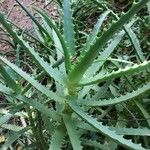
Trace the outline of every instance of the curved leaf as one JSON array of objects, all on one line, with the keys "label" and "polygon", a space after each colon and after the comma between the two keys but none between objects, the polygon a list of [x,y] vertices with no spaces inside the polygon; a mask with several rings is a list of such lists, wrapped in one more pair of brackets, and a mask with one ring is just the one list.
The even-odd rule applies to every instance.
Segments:
[{"label": "curved leaf", "polygon": [[102,82],[116,78],[120,76],[121,76],[137,72],[147,69],[150,67],[150,61],[146,62],[148,61],[146,61],[142,63],[138,65],[138,64],[133,65],[132,67],[128,67],[128,65],[126,68],[122,69],[121,68],[117,71],[113,71],[112,73],[100,74],[99,76],[99,74],[94,77],[91,79],[84,79],[80,82],[78,86],[82,86],[94,84]]},{"label": "curved leaf", "polygon": [[14,90],[15,92],[20,93],[21,92],[21,88],[18,82],[19,81],[17,81],[13,79],[12,78],[7,72],[6,70],[2,65],[1,63],[0,66],[0,72],[2,75],[4,79],[8,86]]},{"label": "curved leaf", "polygon": [[[58,119],[59,121],[59,118],[56,112],[51,109],[49,109],[45,106],[39,102],[30,98],[28,98],[19,94],[20,95],[15,95],[13,91],[14,90],[12,90],[1,84],[0,85],[0,92],[7,95],[11,96],[19,100],[24,102],[40,111],[42,113],[49,117],[57,120]],[[5,119],[7,119],[13,115],[9,115],[11,116],[7,116],[9,117]]]},{"label": "curved leaf", "polygon": [[117,143],[129,149],[140,150],[144,150],[146,149],[142,147],[141,144],[136,144],[131,141],[132,140],[128,140],[124,138],[122,137],[124,136],[118,135],[114,132],[116,131],[112,131],[108,128],[110,127],[105,126],[100,122],[99,122],[95,119],[92,117],[88,115],[83,111],[82,110],[79,106],[74,103],[76,102],[70,101],[69,104],[73,111],[77,114],[84,120],[89,124],[95,128],[99,131],[104,135],[108,137]]},{"label": "curved leaf", "polygon": [[43,12],[45,10],[42,10],[42,11],[34,7],[35,10],[44,18],[47,23],[56,33],[59,39],[62,46],[64,52],[65,62],[66,69],[70,69],[70,66],[71,64],[69,55],[66,44],[61,34],[57,28],[53,23],[47,14]]},{"label": "curved leaf", "polygon": [[102,25],[102,24],[106,18],[107,16],[110,12],[110,10],[108,10],[106,11],[100,15],[98,20],[93,29],[93,30],[88,37],[86,43],[83,48],[83,50],[87,51],[87,49],[88,51],[92,43],[94,43],[97,37],[97,35],[100,31],[100,29]]},{"label": "curved leaf", "polygon": [[74,28],[72,16],[71,5],[72,4],[71,0],[64,0],[63,3],[63,8],[64,18],[63,16],[64,20],[64,37],[68,47],[67,47],[68,49],[68,51],[70,54],[71,57],[75,52],[75,37]]},{"label": "curved leaf", "polygon": [[128,100],[136,98],[138,96],[139,96],[144,93],[150,90],[150,84],[149,82],[142,87],[138,89],[137,90],[130,93],[128,93],[125,95],[115,98],[107,100],[100,100],[102,101],[98,100],[100,101],[92,100],[86,100],[80,102],[84,105],[91,106],[107,106],[114,105],[119,103],[128,101]]},{"label": "curved leaf", "polygon": [[49,64],[42,59],[37,52],[35,52],[34,48],[30,47],[30,45],[26,42],[23,40],[22,36],[18,36],[15,32],[16,31],[13,31],[10,25],[6,20],[4,17],[4,16],[1,12],[0,15],[0,21],[5,28],[8,32],[13,38],[16,42],[20,44],[20,45],[26,52],[30,54],[30,55],[38,65],[40,69],[46,72],[47,74],[48,75],[53,78],[59,83],[63,85],[65,85],[65,80],[63,74],[64,73],[60,73],[55,67],[55,69],[50,66],[50,64]]}]

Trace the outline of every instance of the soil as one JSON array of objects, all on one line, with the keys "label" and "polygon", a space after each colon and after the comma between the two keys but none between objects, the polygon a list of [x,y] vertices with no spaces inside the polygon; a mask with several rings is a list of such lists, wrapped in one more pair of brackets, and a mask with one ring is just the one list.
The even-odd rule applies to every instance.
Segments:
[{"label": "soil", "polygon": [[[8,19],[9,19],[14,22],[12,23],[18,24],[16,25],[22,28],[22,29],[31,30],[32,28],[32,23],[30,19],[26,14],[15,1],[16,0],[0,0],[0,11],[4,13]],[[58,11],[57,6],[54,2],[46,2],[46,0],[20,0],[20,2],[26,6],[31,13],[33,13],[32,8],[34,6],[41,8],[47,11],[50,16],[54,19],[58,19],[59,15]],[[8,37],[4,35],[2,31],[0,29],[0,51],[9,51],[11,47],[10,47],[8,43],[3,43],[2,44],[1,39],[8,39]]]}]

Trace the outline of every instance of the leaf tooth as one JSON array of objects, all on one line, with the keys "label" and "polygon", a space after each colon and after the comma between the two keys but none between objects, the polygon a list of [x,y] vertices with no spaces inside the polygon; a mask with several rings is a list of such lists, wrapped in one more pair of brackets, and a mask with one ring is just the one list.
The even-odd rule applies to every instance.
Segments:
[{"label": "leaf tooth", "polygon": [[149,63],[146,59],[142,64],[143,65],[145,65]]},{"label": "leaf tooth", "polygon": [[115,24],[117,21],[113,19],[112,22],[112,24]]},{"label": "leaf tooth", "polygon": [[138,2],[135,1],[137,0],[134,0],[132,6],[136,5]]},{"label": "leaf tooth", "polygon": [[74,63],[72,66],[71,64],[71,69],[72,71],[75,67]]},{"label": "leaf tooth", "polygon": [[126,14],[123,10],[122,15],[122,16],[126,15]]},{"label": "leaf tooth", "polygon": [[104,26],[103,32],[106,32],[108,29],[105,27]]},{"label": "leaf tooth", "polygon": [[[130,68],[131,67],[127,66],[123,69],[125,71],[129,70]],[[122,69],[121,68],[120,73],[122,70]]]}]

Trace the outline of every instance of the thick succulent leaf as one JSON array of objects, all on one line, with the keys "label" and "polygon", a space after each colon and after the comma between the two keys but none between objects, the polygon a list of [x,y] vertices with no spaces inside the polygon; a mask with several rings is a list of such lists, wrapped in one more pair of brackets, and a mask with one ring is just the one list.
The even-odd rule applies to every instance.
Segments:
[{"label": "thick succulent leaf", "polygon": [[[101,51],[100,57],[99,55],[98,60],[101,60],[97,63],[93,63],[86,72],[84,76],[85,77],[89,78],[96,74],[96,73],[103,65],[111,55],[114,51],[117,46],[123,38],[125,34],[125,33],[126,32],[122,31],[120,32],[114,36],[114,38],[110,40],[110,42],[107,47],[107,49],[106,47],[102,53]],[[82,95],[82,97],[89,92],[89,90],[93,88],[93,84],[92,86],[85,86],[79,93],[81,98]],[[134,22],[129,22],[131,23],[127,24],[128,27],[131,27]],[[88,80],[89,82],[89,79]]]},{"label": "thick succulent leaf", "polygon": [[[131,42],[131,43],[133,46],[137,54],[138,59],[142,62],[146,59],[145,58],[143,54],[142,50],[140,46],[140,42],[139,42],[138,38],[132,29],[126,25],[123,26],[125,32],[126,32]],[[119,18],[117,14],[116,14],[112,11],[111,10],[112,15],[118,20],[119,20]]]},{"label": "thick succulent leaf", "polygon": [[65,130],[63,128],[59,127],[54,131],[54,132],[51,138],[51,141],[50,150],[61,150],[62,145],[64,137],[65,137]]},{"label": "thick succulent leaf", "polygon": [[2,75],[4,79],[8,86],[14,90],[15,92],[20,93],[21,92],[21,88],[18,82],[19,81],[14,80],[7,72],[3,65],[1,63],[0,65],[0,72]]},{"label": "thick succulent leaf", "polygon": [[63,10],[64,18],[63,16],[64,20],[64,38],[66,42],[68,47],[67,47],[68,49],[68,51],[70,54],[71,57],[75,52],[75,37],[74,28],[72,16],[72,12],[71,8],[72,2],[71,0],[64,0],[63,3]]},{"label": "thick succulent leaf", "polygon": [[128,93],[125,95],[115,98],[107,100],[98,100],[100,101],[92,100],[85,100],[80,102],[84,105],[91,106],[107,106],[114,105],[119,103],[128,101],[137,97],[146,92],[150,90],[150,84],[149,82],[142,87],[138,89],[137,90],[130,93]]},{"label": "thick succulent leaf", "polygon": [[60,73],[55,67],[55,69],[50,66],[50,64],[49,64],[41,58],[37,52],[35,52],[34,48],[31,47],[28,43],[23,40],[22,36],[18,36],[15,32],[16,31],[13,31],[10,25],[6,20],[4,17],[4,16],[1,12],[0,14],[0,21],[4,27],[5,27],[9,34],[13,37],[14,41],[16,41],[26,52],[30,54],[30,55],[37,64],[41,70],[45,71],[47,74],[48,75],[53,78],[59,83],[63,85],[65,85],[65,80],[63,74],[64,73]]},{"label": "thick succulent leaf", "polygon": [[80,138],[77,133],[75,125],[72,119],[71,120],[71,115],[64,114],[63,117],[64,122],[69,136],[73,149],[74,150],[82,150],[82,148]]},{"label": "thick succulent leaf", "polygon": [[83,50],[87,51],[87,49],[88,51],[92,43],[94,43],[96,39],[98,34],[100,31],[100,29],[103,23],[110,12],[108,9],[107,11],[106,11],[99,16],[99,18],[92,31],[88,37],[86,43],[83,48]]},{"label": "thick succulent leaf", "polygon": [[[44,71],[42,72],[35,77],[35,80],[41,80],[43,77],[44,79],[44,77],[46,74]],[[29,82],[25,87],[22,92],[22,94],[26,93],[32,86]],[[63,58],[59,60],[51,66],[53,67],[54,68],[55,68],[59,66],[63,61]]]},{"label": "thick succulent leaf", "polygon": [[[125,135],[140,136],[150,136],[150,129],[146,128],[133,128],[119,127],[109,127],[109,129],[114,131],[119,135]],[[90,125],[84,122],[77,122],[76,125],[77,127],[82,129],[87,130],[94,132],[98,132],[98,130],[97,130]]]},{"label": "thick succulent leaf", "polygon": [[[125,34],[125,31],[121,30],[123,31],[121,31],[114,36],[109,42],[107,46],[107,48],[106,48],[102,51],[98,57],[99,58],[95,61],[97,62],[98,59],[99,61],[98,63],[96,63],[94,62],[88,69],[85,73],[85,76],[90,77],[96,74],[103,65],[111,55],[114,51],[115,49],[121,41],[123,38]],[[133,25],[134,21],[131,21],[130,23],[126,25],[129,28]]]},{"label": "thick succulent leaf", "polygon": [[102,144],[96,141],[87,139],[84,139],[82,140],[83,142],[82,141],[83,145],[88,145],[88,146],[97,148],[101,150],[111,150],[107,147],[103,145],[105,144]]},{"label": "thick succulent leaf", "polygon": [[[134,4],[130,10],[120,18],[117,22],[112,24],[109,29],[105,32],[104,33],[101,37],[96,40],[95,44],[94,44],[90,47],[89,51],[84,54],[86,55],[81,56],[82,58],[77,64],[74,68],[70,73],[69,76],[70,84],[77,84],[81,79],[88,68],[90,67],[94,60],[97,56],[99,52],[106,44],[119,29],[135,15],[146,3],[150,1],[150,0],[140,0],[138,3]],[[88,59],[88,63],[87,61]]]},{"label": "thick succulent leaf", "polygon": [[[19,94],[18,95],[14,94],[13,90],[12,90],[9,88],[1,84],[0,85],[0,92],[4,94],[8,95],[17,99],[24,102],[25,103],[26,103],[34,108],[38,110],[42,113],[51,118],[58,120],[60,119],[57,113],[51,109],[48,108],[39,102],[30,98],[28,98]],[[9,116],[9,115],[4,119],[9,119],[12,115]]]},{"label": "thick succulent leaf", "polygon": [[20,53],[20,49],[21,49],[19,45],[18,44],[15,50],[15,63],[18,67],[20,64],[20,55],[19,57]]},{"label": "thick succulent leaf", "polygon": [[81,86],[89,85],[98,83],[103,82],[109,80],[111,80],[118,77],[129,74],[137,72],[142,71],[149,68],[150,66],[150,61],[146,61],[140,64],[136,64],[131,67],[129,67],[127,66],[126,68],[122,69],[121,68],[117,71],[113,71],[112,73],[101,74],[97,74],[96,76],[91,79],[84,79],[78,84]]},{"label": "thick succulent leaf", "polygon": [[[47,74],[48,75],[54,79],[54,80],[63,85],[67,84],[66,83],[65,81],[66,81],[64,74],[61,72],[56,68],[53,68],[49,65],[51,64],[49,64],[41,58],[37,52],[35,52],[33,48],[28,45],[30,44],[28,44],[22,40],[23,45],[29,50],[29,52],[36,62],[41,69],[41,70],[46,72]],[[22,37],[18,37],[21,39],[22,39]]]},{"label": "thick succulent leaf", "polygon": [[69,55],[66,44],[64,40],[64,39],[61,34],[57,28],[53,23],[49,17],[45,12],[42,11],[44,10],[40,10],[36,8],[34,8],[45,20],[50,27],[51,28],[54,30],[58,37],[62,46],[64,52],[65,62],[66,69],[68,69],[69,71],[70,67],[71,64]]},{"label": "thick succulent leaf", "polygon": [[132,29],[127,27],[128,26],[125,26],[125,30],[128,35],[133,46],[137,54],[137,56],[142,63],[145,59],[145,58],[142,51],[139,40],[138,39],[136,35]]},{"label": "thick succulent leaf", "polygon": [[136,144],[131,141],[132,140],[128,140],[124,138],[122,137],[124,136],[118,135],[114,132],[116,131],[112,131],[108,128],[110,127],[105,126],[100,122],[99,122],[94,118],[88,115],[83,111],[82,110],[77,104],[74,103],[76,102],[70,101],[69,104],[73,111],[77,114],[84,120],[89,124],[95,128],[100,132],[107,137],[108,137],[117,143],[129,149],[140,150],[144,150],[146,149],[142,147],[141,144]]},{"label": "thick succulent leaf", "polygon": [[150,129],[146,128],[128,128],[114,127],[110,127],[110,130],[114,130],[118,135],[127,135],[142,136],[150,136]]},{"label": "thick succulent leaf", "polygon": [[43,94],[47,96],[52,100],[53,100],[57,101],[61,103],[65,100],[64,99],[58,96],[54,93],[49,90],[49,89],[42,85],[38,82],[32,77],[28,74],[23,71],[14,64],[10,62],[6,59],[0,56],[0,60],[10,67],[11,68],[18,74],[23,78],[29,82],[31,84],[38,90],[43,93]]},{"label": "thick succulent leaf", "polygon": [[57,58],[59,59],[63,57],[64,56],[63,51],[63,49],[59,39],[55,31],[53,30],[52,29],[52,34],[54,42],[54,43],[56,50]]},{"label": "thick succulent leaf", "polygon": [[9,135],[7,140],[5,144],[1,147],[1,150],[8,150],[8,148],[19,138],[22,134],[26,134],[24,133],[29,130],[29,128],[25,128],[20,131],[12,133],[14,134]]}]

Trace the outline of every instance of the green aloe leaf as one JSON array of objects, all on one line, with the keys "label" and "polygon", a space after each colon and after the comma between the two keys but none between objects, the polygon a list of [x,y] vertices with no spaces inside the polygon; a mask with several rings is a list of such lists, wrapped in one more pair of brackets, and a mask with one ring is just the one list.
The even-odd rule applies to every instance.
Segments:
[{"label": "green aloe leaf", "polygon": [[23,71],[14,64],[10,62],[6,59],[0,56],[0,60],[7,65],[12,69],[23,78],[29,82],[31,84],[38,90],[44,94],[45,95],[49,97],[51,101],[52,100],[55,100],[61,103],[65,102],[64,101],[64,99],[56,95],[57,94],[53,92],[49,90],[49,89],[42,85],[38,82],[32,77],[28,74]]},{"label": "green aloe leaf", "polygon": [[64,114],[63,117],[64,122],[69,136],[73,149],[74,150],[82,150],[82,148],[80,138],[78,134],[77,133],[76,128],[74,124],[73,120],[72,120],[70,115]]},{"label": "green aloe leaf", "polygon": [[150,136],[150,129],[146,128],[129,128],[115,127],[110,127],[110,129],[115,131],[118,135],[127,135],[142,136]]},{"label": "green aloe leaf", "polygon": [[43,38],[43,39],[47,40],[45,39],[46,37],[49,38],[51,40],[52,40],[49,34],[43,27],[35,18],[28,10],[23,4],[21,4],[19,0],[15,0],[27,14],[37,26],[38,27],[38,31],[39,33]]},{"label": "green aloe leaf", "polygon": [[0,72],[2,75],[7,85],[15,91],[16,93],[20,93],[21,91],[21,87],[18,81],[13,79],[8,73],[6,69],[4,68],[2,64],[0,64]]},{"label": "green aloe leaf", "polygon": [[[149,0],[140,0],[138,3],[134,4],[130,10],[120,18],[117,22],[112,24],[110,28],[105,32],[104,33],[101,37],[96,40],[95,44],[92,45],[89,51],[82,55],[80,60],[71,72],[70,71],[69,78],[70,84],[73,85],[79,82],[83,76],[86,70],[90,67],[94,60],[97,56],[99,52],[106,44],[115,33],[137,13]],[[88,63],[87,61],[88,59]]]},{"label": "green aloe leaf", "polygon": [[51,141],[50,150],[61,150],[62,145],[64,137],[65,137],[65,131],[62,127],[58,127],[58,129],[57,127],[53,134],[51,138]]},{"label": "green aloe leaf", "polygon": [[84,105],[91,106],[107,106],[114,105],[119,103],[128,101],[133,99],[141,95],[141,94],[145,94],[144,93],[149,91],[150,89],[150,83],[145,84],[143,87],[142,87],[130,93],[128,93],[125,95],[111,99],[107,100],[85,100],[80,102]]},{"label": "green aloe leaf", "polygon": [[30,55],[34,60],[37,64],[41,70],[45,71],[47,74],[48,75],[53,78],[58,82],[63,85],[65,85],[65,80],[63,74],[59,72],[55,67],[55,69],[50,66],[50,64],[49,64],[41,58],[37,52],[35,52],[34,48],[31,47],[28,43],[23,40],[22,36],[18,36],[15,32],[16,31],[13,31],[9,23],[8,23],[4,17],[4,16],[1,12],[0,15],[0,21],[4,27],[5,27],[9,34],[13,37],[16,42],[20,44],[20,45],[26,52],[30,54]]},{"label": "green aloe leaf", "polygon": [[63,8],[64,18],[63,16],[64,20],[64,38],[67,44],[68,51],[71,57],[75,52],[75,37],[74,28],[72,16],[72,12],[71,7],[72,3],[71,0],[64,0],[63,3]]},{"label": "green aloe leaf", "polygon": [[[99,55],[98,58],[88,69],[85,73],[85,76],[91,77],[92,76],[96,74],[96,73],[103,65],[112,54],[115,50],[118,45],[122,40],[125,35],[125,32],[123,31],[121,31],[115,35],[110,41],[110,42],[107,47],[108,48],[106,48],[100,53],[100,57]],[[130,27],[132,26],[134,22],[133,21],[128,24],[126,26]],[[99,63],[96,63],[97,62]]]},{"label": "green aloe leaf", "polygon": [[[142,62],[146,59],[145,58],[143,54],[142,50],[140,46],[140,42],[139,42],[138,38],[134,32],[131,27],[129,27],[126,25],[123,26],[125,32],[126,32],[128,36],[130,41],[134,48],[137,54],[138,59]],[[111,10],[112,15],[116,18],[115,19],[119,20],[119,18],[117,14],[116,14],[112,11]],[[109,10],[108,7],[107,9]]]},{"label": "green aloe leaf", "polygon": [[109,80],[111,80],[118,77],[125,75],[130,74],[141,71],[148,69],[150,66],[150,62],[148,61],[146,61],[140,64],[136,64],[131,67],[128,67],[127,65],[127,67],[123,69],[119,69],[118,71],[114,71],[111,73],[102,74],[98,74],[94,77],[90,79],[87,80],[86,78],[82,80],[79,84],[79,86],[91,85],[94,84],[103,82]]},{"label": "green aloe leaf", "polygon": [[51,28],[54,30],[58,37],[62,46],[64,52],[65,62],[66,70],[68,70],[69,72],[70,66],[71,64],[68,50],[65,42],[63,37],[62,36],[60,32],[55,25],[51,20],[44,10],[41,10],[34,7],[34,8],[36,11],[37,12],[42,16],[50,27]]},{"label": "green aloe leaf", "polygon": [[108,137],[117,143],[129,149],[140,150],[145,150],[145,148],[143,148],[140,144],[136,144],[134,143],[130,140],[128,140],[124,138],[123,137],[122,135],[118,135],[114,132],[116,131],[112,131],[108,128],[110,127],[105,126],[100,122],[99,122],[95,119],[92,117],[88,115],[83,111],[82,110],[78,105],[71,101],[69,104],[73,111],[77,114],[84,120],[93,127],[99,131],[99,132]]},{"label": "green aloe leaf", "polygon": [[[49,117],[54,119],[59,120],[59,117],[57,113],[51,109],[49,109],[41,103],[30,98],[28,98],[19,94],[19,95],[14,94],[13,90],[12,90],[1,84],[0,85],[0,92],[4,94],[8,95],[17,99],[25,103],[26,103],[31,106],[38,110],[42,113]],[[8,115],[3,122],[7,120],[11,117],[13,116],[11,114],[10,116]]]},{"label": "green aloe leaf", "polygon": [[107,17],[110,12],[109,10],[107,11],[106,11],[100,15],[97,22],[94,27],[92,31],[88,37],[86,43],[83,48],[83,51],[88,51],[90,47],[95,41],[99,32],[102,31],[100,29],[103,23]]},{"label": "green aloe leaf", "polygon": [[[140,127],[142,128],[138,127],[140,128],[133,128],[119,127],[109,127],[109,129],[114,131],[119,135],[125,135],[140,136],[150,136],[150,129],[148,128]],[[98,130],[97,130],[90,125],[84,122],[77,122],[76,125],[77,127],[82,129],[94,132],[98,132]]]},{"label": "green aloe leaf", "polygon": [[17,132],[23,129],[23,127],[14,125],[12,124],[4,124],[2,125],[1,126],[1,127],[12,131]]},{"label": "green aloe leaf", "polygon": [[126,32],[127,33],[134,48],[137,54],[137,56],[141,63],[142,62],[146,59],[145,58],[142,51],[139,40],[138,39],[136,35],[132,29],[127,27],[127,26],[124,27]]}]

